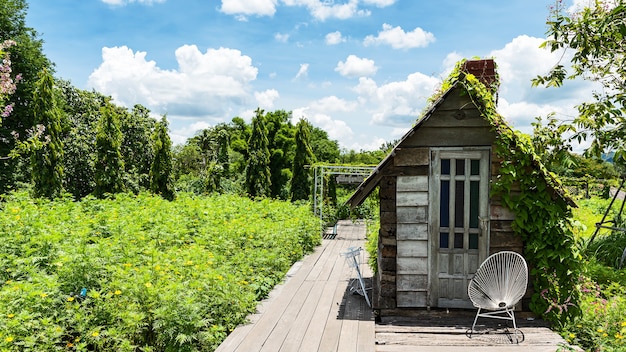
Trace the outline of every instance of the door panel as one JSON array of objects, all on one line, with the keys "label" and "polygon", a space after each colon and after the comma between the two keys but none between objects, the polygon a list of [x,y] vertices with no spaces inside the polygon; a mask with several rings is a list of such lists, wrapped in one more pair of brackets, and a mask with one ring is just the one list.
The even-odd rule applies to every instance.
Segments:
[{"label": "door panel", "polygon": [[488,230],[481,227],[481,219],[488,218],[489,149],[456,149],[442,148],[433,150],[431,165],[431,181],[432,199],[435,203],[431,208],[432,225],[430,234],[433,271],[433,281],[431,287],[431,305],[440,307],[463,308],[472,306],[467,294],[467,284],[480,264],[486,257],[489,240]]}]

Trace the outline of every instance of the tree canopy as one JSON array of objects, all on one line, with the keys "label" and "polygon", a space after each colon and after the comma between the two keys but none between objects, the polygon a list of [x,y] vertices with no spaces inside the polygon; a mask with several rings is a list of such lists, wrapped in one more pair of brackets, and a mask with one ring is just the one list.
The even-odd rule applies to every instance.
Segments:
[{"label": "tree canopy", "polygon": [[[591,139],[591,144],[586,154],[598,157],[603,153],[609,151],[615,151],[614,162],[624,165],[626,158],[626,23],[626,0],[599,1],[577,12],[569,13],[562,1],[557,1],[551,12],[548,24],[547,40],[542,45],[552,51],[574,51],[571,60],[571,68],[567,68],[564,62],[557,63],[549,73],[534,79],[533,84],[557,87],[563,85],[566,79],[581,78],[600,83],[603,89],[593,93],[593,100],[578,105],[579,116],[569,125],[573,133],[569,141],[580,141]],[[563,57],[568,57],[565,52]]]}]

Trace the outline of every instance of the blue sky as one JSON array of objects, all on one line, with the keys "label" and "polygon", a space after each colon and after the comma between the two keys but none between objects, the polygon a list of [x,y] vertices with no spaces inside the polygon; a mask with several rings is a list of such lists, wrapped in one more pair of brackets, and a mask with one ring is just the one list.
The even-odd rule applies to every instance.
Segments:
[{"label": "blue sky", "polygon": [[475,57],[493,57],[497,62],[502,82],[499,103],[500,112],[517,128],[529,133],[533,117],[555,112],[564,118],[572,117],[574,105],[590,97],[589,84],[575,82],[559,89],[530,88],[530,78],[546,72],[557,62],[562,53],[551,53],[538,48],[544,38],[550,0],[449,0],[427,1],[404,0],[29,0],[27,24],[37,30],[44,41],[44,52],[56,65],[56,76],[70,81],[79,88],[99,91],[114,98],[117,103],[129,107],[139,103],[149,108],[157,117],[167,113],[173,142],[181,143],[202,129],[239,116],[249,121],[257,107],[270,111],[281,109],[293,112],[294,122],[303,117],[324,129],[346,149],[363,150],[377,149],[383,142],[396,140],[411,127],[442,80],[459,59]]}]

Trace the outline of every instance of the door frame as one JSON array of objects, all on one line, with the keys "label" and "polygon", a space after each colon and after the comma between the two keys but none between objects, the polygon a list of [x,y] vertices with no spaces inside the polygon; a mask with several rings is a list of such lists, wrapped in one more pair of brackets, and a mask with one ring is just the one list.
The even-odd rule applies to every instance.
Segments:
[{"label": "door frame", "polygon": [[[490,244],[490,196],[491,162],[491,147],[487,146],[483,147],[431,147],[430,158],[429,182],[430,196],[428,236],[430,242],[429,251],[429,265],[430,269],[428,277],[428,303],[430,307],[439,307],[438,255],[439,243],[439,227],[440,221],[439,216],[440,210],[439,206],[440,174],[440,160],[442,154],[454,154],[461,155],[465,154],[469,156],[476,153],[487,153],[487,161],[486,165],[481,165],[481,173],[486,172],[486,182],[481,183],[479,192],[481,194],[479,207],[480,211],[479,218],[479,226],[482,238],[479,243],[479,255],[478,264],[482,263],[488,256]],[[468,301],[468,308],[472,308],[471,302]],[[469,279],[472,275],[468,273],[467,278]]]}]

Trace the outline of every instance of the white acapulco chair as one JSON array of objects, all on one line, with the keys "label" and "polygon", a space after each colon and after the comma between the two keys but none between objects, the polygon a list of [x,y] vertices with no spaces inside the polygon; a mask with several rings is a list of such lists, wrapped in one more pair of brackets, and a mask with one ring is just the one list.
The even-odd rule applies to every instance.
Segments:
[{"label": "white acapulco chair", "polygon": [[471,338],[475,330],[475,326],[479,317],[500,319],[512,321],[514,332],[508,337],[512,343],[521,343],[524,339],[524,335],[517,327],[514,312],[514,307],[522,298],[525,294],[528,282],[528,269],[526,261],[520,254],[510,251],[502,251],[489,256],[479,267],[468,285],[468,295],[473,304],[478,310],[471,329],[467,336]]}]

